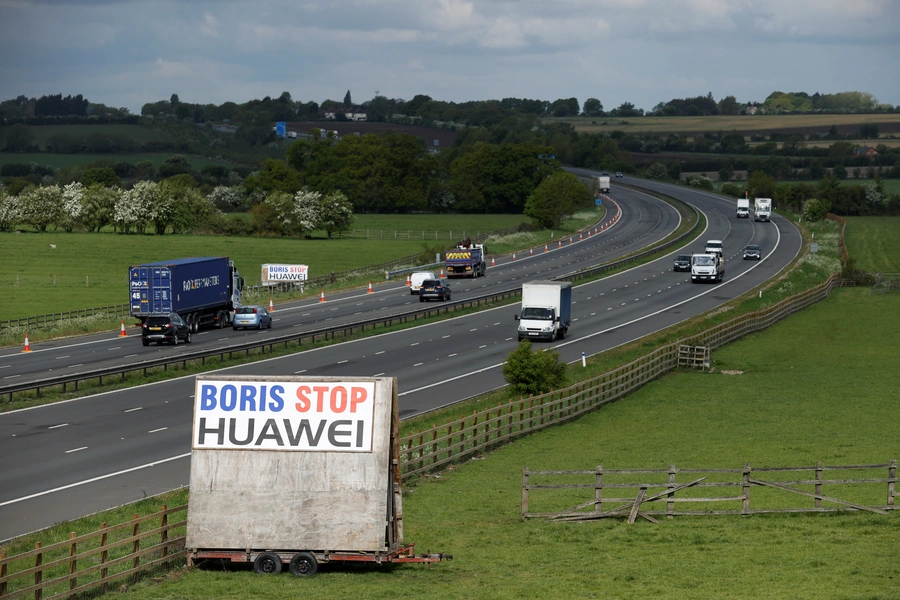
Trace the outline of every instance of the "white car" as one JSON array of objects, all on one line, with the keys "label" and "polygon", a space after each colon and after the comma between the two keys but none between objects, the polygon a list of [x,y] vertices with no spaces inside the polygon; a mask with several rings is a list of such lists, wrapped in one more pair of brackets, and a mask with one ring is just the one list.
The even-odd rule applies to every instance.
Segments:
[{"label": "white car", "polygon": [[432,272],[413,272],[410,277],[410,284],[409,289],[411,294],[416,295],[418,294],[422,284],[426,280],[433,280],[439,278]]}]

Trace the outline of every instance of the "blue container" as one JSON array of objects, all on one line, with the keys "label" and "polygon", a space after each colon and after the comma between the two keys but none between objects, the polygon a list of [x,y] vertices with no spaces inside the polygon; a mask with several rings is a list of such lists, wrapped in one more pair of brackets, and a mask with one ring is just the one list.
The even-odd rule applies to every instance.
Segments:
[{"label": "blue container", "polygon": [[175,312],[180,314],[228,307],[231,300],[231,273],[228,257],[195,257],[137,265],[130,268],[130,314],[135,317],[144,317],[153,312]]}]

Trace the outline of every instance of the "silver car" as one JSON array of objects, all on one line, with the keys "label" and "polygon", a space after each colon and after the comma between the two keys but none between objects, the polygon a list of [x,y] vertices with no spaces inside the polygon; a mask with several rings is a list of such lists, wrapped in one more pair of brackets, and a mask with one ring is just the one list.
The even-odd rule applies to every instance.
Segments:
[{"label": "silver car", "polygon": [[267,328],[271,328],[272,321],[271,316],[266,309],[261,306],[242,306],[236,310],[232,323],[233,329],[235,331],[241,328],[253,328],[258,329]]}]

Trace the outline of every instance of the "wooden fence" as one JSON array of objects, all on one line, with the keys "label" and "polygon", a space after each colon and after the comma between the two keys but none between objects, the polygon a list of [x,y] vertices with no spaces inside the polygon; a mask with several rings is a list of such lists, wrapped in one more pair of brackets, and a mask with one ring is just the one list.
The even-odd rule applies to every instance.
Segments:
[{"label": "wooden fence", "polygon": [[119,589],[149,573],[185,563],[184,549],[187,505],[169,508],[164,505],[160,511],[143,517],[135,515],[131,521],[111,526],[102,523],[98,530],[82,535],[71,533],[69,539],[44,546],[38,542],[34,549],[7,557],[4,550],[0,550],[0,598],[7,599],[31,597],[41,600],[103,594],[112,589]]},{"label": "wooden fence", "polygon": [[[893,459],[885,464],[826,466],[820,461],[813,466],[751,468],[749,463],[740,468],[726,469],[682,469],[672,465],[667,469],[605,469],[561,471],[523,469],[521,514],[525,518],[539,517],[567,521],[578,521],[612,517],[626,517],[630,523],[640,516],[654,523],[656,516],[713,515],[747,515],[767,513],[866,511],[884,515],[895,509],[897,460]],[[702,509],[679,508],[698,505],[706,507]],[[533,511],[535,501],[541,510]],[[806,503],[797,503],[798,497]]]}]

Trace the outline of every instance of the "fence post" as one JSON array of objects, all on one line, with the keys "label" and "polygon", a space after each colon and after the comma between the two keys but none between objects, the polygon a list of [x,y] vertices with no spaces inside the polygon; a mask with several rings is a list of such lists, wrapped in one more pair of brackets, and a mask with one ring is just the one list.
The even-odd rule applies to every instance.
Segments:
[{"label": "fence post", "polygon": [[[100,555],[100,564],[103,565],[107,564],[108,554],[108,550],[106,549],[108,538],[108,534],[105,530],[107,526],[107,522],[103,522],[100,525],[101,536],[100,534],[100,546],[101,550]],[[106,579],[108,575],[108,567],[105,566],[101,570],[101,578],[102,582],[101,587],[101,594],[106,594],[108,590],[108,583]]]},{"label": "fence post", "polygon": [[[134,539],[132,553],[136,556],[133,558],[132,565],[135,570],[140,566],[140,558],[138,554],[140,550],[140,539]],[[137,513],[133,513],[133,519],[134,523],[132,529],[132,537],[137,538],[140,526],[138,520],[139,516]],[[133,582],[137,582],[139,578],[137,572],[132,575]]]},{"label": "fence post", "polygon": [[890,480],[888,484],[887,506],[894,507],[895,482],[894,481],[896,477],[896,459],[890,459],[888,470],[888,475]]},{"label": "fence post", "polygon": [[[161,552],[163,560],[168,557],[168,523],[167,506],[165,503],[162,507],[161,530],[161,536],[160,540],[162,547]],[[169,563],[166,559],[163,563],[163,568],[168,569],[169,567]]]},{"label": "fence post", "polygon": [[4,561],[7,557],[7,553],[6,548],[0,548],[0,570],[0,597],[4,596],[7,591],[7,581],[6,579],[8,570],[7,565]]},{"label": "fence post", "polygon": [[433,425],[432,430],[432,452],[433,456],[432,460],[432,464],[436,463],[438,459],[437,452],[437,445],[436,440],[437,434],[437,430],[435,425]]},{"label": "fence post", "polygon": [[[668,493],[667,509],[668,514],[666,518],[671,519],[674,517],[674,508],[675,504],[674,499],[674,492]],[[668,478],[668,487],[671,488],[675,486],[676,480],[676,466],[672,463],[669,467]]]},{"label": "fence post", "polygon": [[749,463],[745,463],[743,471],[743,483],[742,488],[743,492],[742,509],[742,514],[748,514],[750,507],[750,477],[751,469]]},{"label": "fence post", "polygon": [[817,497],[815,498],[815,508],[820,509],[822,506],[822,502],[820,497],[817,496],[822,496],[822,486],[821,482],[823,477],[823,470],[821,461],[817,461],[816,464],[815,474],[815,478],[817,482],[815,485],[815,493]]},{"label": "fence post", "polygon": [[[37,586],[40,586],[42,582],[42,577],[43,573],[41,568],[43,561],[43,553],[40,552],[35,555],[35,560],[34,565],[36,570],[34,576],[34,583],[37,588],[35,591],[35,600],[41,600],[42,596],[43,588]],[[35,549],[38,550],[42,548],[41,542],[35,542]]]},{"label": "fence post", "polygon": [[[69,574],[74,575],[77,571],[77,558],[76,560],[77,550],[76,543],[72,541],[69,546]],[[77,578],[72,577],[69,582],[70,590],[74,590],[77,586]],[[70,540],[73,540],[76,536],[76,532],[70,532]],[[73,599],[77,596],[73,594],[69,597]]]},{"label": "fence post", "polygon": [[602,512],[602,499],[603,491],[602,487],[603,483],[603,469],[602,465],[597,465],[595,472],[595,494],[594,501],[595,499],[594,512],[598,513]]},{"label": "fence post", "polygon": [[528,496],[529,474],[527,466],[523,467],[522,484],[522,501],[521,514],[523,518],[526,518],[528,511]]}]

